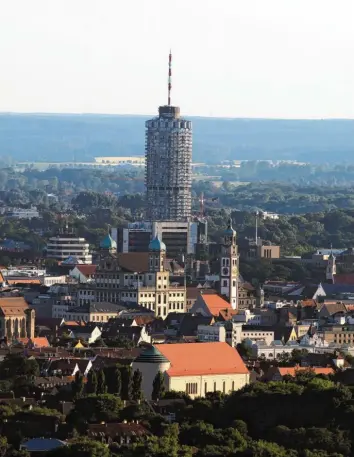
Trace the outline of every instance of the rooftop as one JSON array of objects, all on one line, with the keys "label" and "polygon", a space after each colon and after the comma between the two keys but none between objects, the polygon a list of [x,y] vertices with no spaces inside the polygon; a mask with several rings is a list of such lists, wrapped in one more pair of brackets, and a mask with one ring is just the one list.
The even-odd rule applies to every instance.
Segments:
[{"label": "rooftop", "polygon": [[171,362],[171,366],[167,373],[170,376],[204,375],[221,374],[247,374],[249,373],[237,350],[233,348],[228,344],[223,342],[212,342],[210,343],[201,343],[161,344],[156,346],[159,352]]},{"label": "rooftop", "polygon": [[227,309],[232,310],[230,303],[225,300],[217,294],[201,294],[201,297],[212,315],[214,316],[218,316],[220,312],[225,310]]}]

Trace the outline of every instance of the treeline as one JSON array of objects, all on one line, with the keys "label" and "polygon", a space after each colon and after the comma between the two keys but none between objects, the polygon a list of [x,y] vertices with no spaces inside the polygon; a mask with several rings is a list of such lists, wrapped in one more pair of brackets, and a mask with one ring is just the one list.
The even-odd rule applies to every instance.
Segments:
[{"label": "treeline", "polygon": [[241,163],[239,168],[228,168],[214,167],[211,173],[211,167],[200,168],[196,169],[199,174],[209,174],[218,175],[220,180],[227,182],[232,182],[236,181],[245,182],[290,182],[295,184],[308,185],[317,185],[329,187],[343,186],[347,185],[352,186],[354,175],[354,164],[322,163],[322,160],[317,164],[301,162],[301,163],[283,161],[259,160],[248,160]]}]

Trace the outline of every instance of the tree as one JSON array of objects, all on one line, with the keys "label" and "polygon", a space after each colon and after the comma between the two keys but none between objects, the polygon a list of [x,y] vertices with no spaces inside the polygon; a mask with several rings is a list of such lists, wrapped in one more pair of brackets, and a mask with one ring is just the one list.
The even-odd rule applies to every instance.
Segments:
[{"label": "tree", "polygon": [[94,395],[91,394],[86,397],[81,397],[75,401],[75,407],[68,417],[68,421],[74,425],[79,426],[88,422],[102,422],[117,421],[119,418],[120,412],[122,408],[122,402],[119,398],[112,394]]},{"label": "tree", "polygon": [[130,366],[126,366],[121,369],[121,378],[122,382],[121,389],[121,398],[124,400],[129,400],[131,399],[132,389],[132,370]]},{"label": "tree", "polygon": [[96,394],[97,390],[98,381],[97,378],[96,371],[92,369],[88,374],[87,384],[86,386],[86,390],[88,394]]},{"label": "tree", "polygon": [[72,381],[71,385],[73,397],[74,399],[79,398],[81,397],[83,393],[84,387],[83,377],[79,371],[77,372],[76,372],[74,381]]},{"label": "tree", "polygon": [[0,365],[0,376],[5,379],[14,378],[17,376],[25,376],[29,378],[39,375],[39,365],[35,359],[28,359],[19,354],[8,354]]},{"label": "tree", "polygon": [[119,367],[116,367],[115,370],[114,375],[115,373],[115,388],[114,392],[119,396],[121,395],[122,383],[121,371]]},{"label": "tree", "polygon": [[106,384],[104,371],[102,369],[98,371],[97,380],[97,394],[105,394],[107,391],[107,386]]},{"label": "tree", "polygon": [[153,381],[152,401],[153,400],[157,400],[163,397],[165,390],[165,381],[163,373],[159,371],[156,375]]},{"label": "tree", "polygon": [[84,437],[80,437],[79,439],[74,440],[67,446],[61,447],[45,454],[49,457],[110,457],[109,447],[98,441],[90,440]]},{"label": "tree", "polygon": [[142,397],[142,388],[141,390],[142,384],[142,375],[141,371],[137,369],[137,370],[134,371],[132,383],[132,399],[135,401],[140,401]]}]

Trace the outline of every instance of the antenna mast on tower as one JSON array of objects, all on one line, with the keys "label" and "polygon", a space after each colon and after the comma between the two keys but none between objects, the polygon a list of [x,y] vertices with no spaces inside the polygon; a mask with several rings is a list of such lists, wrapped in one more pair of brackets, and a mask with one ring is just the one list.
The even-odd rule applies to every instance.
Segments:
[{"label": "antenna mast on tower", "polygon": [[171,106],[171,90],[172,86],[171,82],[172,72],[172,54],[170,49],[169,58],[169,63],[168,80],[168,106]]}]

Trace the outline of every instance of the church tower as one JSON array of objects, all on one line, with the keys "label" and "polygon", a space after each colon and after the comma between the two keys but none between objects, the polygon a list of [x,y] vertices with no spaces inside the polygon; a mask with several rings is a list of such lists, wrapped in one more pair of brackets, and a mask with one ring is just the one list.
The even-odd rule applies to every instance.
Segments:
[{"label": "church tower", "polygon": [[229,219],[228,225],[223,235],[221,243],[220,277],[220,291],[221,295],[226,296],[233,309],[238,309],[238,284],[239,270],[238,272],[239,261],[238,250],[236,242],[236,232],[233,228],[231,219]]},{"label": "church tower", "polygon": [[328,283],[332,283],[333,284],[335,283],[336,267],[336,259],[332,252],[331,253],[328,258],[328,261],[326,271],[326,279]]}]

